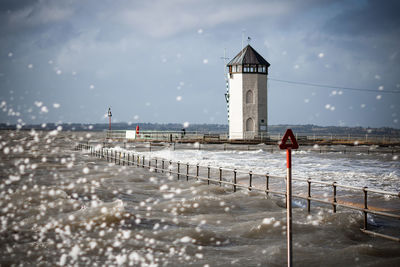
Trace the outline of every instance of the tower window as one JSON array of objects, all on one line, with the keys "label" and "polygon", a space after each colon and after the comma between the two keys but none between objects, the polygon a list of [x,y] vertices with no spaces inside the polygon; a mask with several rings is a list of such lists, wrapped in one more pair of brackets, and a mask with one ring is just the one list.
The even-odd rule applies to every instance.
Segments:
[{"label": "tower window", "polygon": [[254,131],[254,122],[252,118],[248,118],[246,121],[246,131]]},{"label": "tower window", "polygon": [[248,104],[252,104],[254,101],[253,92],[250,90],[249,89],[246,93],[246,103]]}]

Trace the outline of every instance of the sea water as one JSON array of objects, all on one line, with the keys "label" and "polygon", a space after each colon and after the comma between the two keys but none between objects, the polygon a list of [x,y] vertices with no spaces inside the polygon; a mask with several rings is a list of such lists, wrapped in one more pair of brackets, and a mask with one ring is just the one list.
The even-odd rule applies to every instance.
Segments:
[{"label": "sea water", "polygon": [[[0,189],[0,266],[239,266],[286,266],[286,210],[282,198],[268,197],[262,193],[245,190],[234,191],[229,187],[222,187],[195,180],[177,180],[175,176],[133,166],[120,166],[92,156],[88,152],[74,150],[76,143],[89,141],[102,142],[102,134],[64,132],[60,130],[46,132],[30,131],[13,132],[5,131],[0,133],[1,180]],[[362,217],[359,212],[343,209],[334,214],[329,207],[315,206],[309,215],[303,205],[295,205],[293,212],[293,258],[296,266],[398,266],[400,262],[400,245],[392,241],[367,236],[359,230],[362,225]],[[399,192],[399,159],[390,154],[342,154],[338,153],[320,154],[305,150],[293,153],[293,177],[310,178],[360,186],[367,186],[389,191]],[[281,176],[285,174],[285,153],[269,153],[263,150],[251,151],[200,151],[191,149],[175,150],[163,148],[146,154],[172,160],[212,166],[250,170]],[[388,197],[387,202],[395,201]]]}]

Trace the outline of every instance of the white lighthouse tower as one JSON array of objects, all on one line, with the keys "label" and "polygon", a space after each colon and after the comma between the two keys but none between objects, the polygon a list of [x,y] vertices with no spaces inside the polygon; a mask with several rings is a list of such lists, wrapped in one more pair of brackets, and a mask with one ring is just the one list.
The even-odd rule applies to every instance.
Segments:
[{"label": "white lighthouse tower", "polygon": [[268,68],[270,65],[264,58],[249,45],[248,45],[226,65],[229,67],[229,92],[227,98],[229,102],[228,108],[229,128],[229,139],[234,140],[250,140],[264,138],[267,134],[267,82]]}]

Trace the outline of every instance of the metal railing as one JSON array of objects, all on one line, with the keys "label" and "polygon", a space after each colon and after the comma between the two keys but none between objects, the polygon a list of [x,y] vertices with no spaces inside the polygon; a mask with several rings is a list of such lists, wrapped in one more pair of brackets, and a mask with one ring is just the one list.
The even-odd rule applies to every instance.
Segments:
[{"label": "metal railing", "polygon": [[[286,197],[286,192],[281,190],[285,187],[286,177],[274,176],[267,173],[257,173],[250,171],[243,171],[234,169],[210,166],[195,165],[178,161],[173,161],[161,158],[151,157],[147,157],[142,154],[107,148],[96,149],[92,146],[87,144],[78,144],[75,148],[78,150],[87,150],[90,154],[116,164],[121,165],[133,165],[138,167],[147,168],[155,172],[166,173],[176,176],[178,180],[183,179],[188,181],[192,178],[221,186],[231,186],[233,191],[236,192],[238,188],[263,192],[267,195],[275,195]],[[387,196],[395,198],[394,200],[400,201],[400,192],[391,192],[365,187],[359,187],[339,184],[335,182],[318,181],[318,180],[299,178],[293,178],[294,186],[292,197],[306,202],[307,211],[311,213],[311,206],[312,202],[331,205],[333,213],[336,213],[338,207],[359,211],[363,214],[363,226],[360,230],[365,233],[395,241],[400,242],[400,238],[395,236],[380,233],[370,230],[370,226],[367,219],[369,215],[381,216],[398,220],[400,219],[400,210],[387,209],[383,209],[376,208],[370,205],[370,201],[377,200],[369,195],[373,194],[381,196]],[[361,206],[354,202],[354,191],[360,193],[362,199]],[[350,201],[346,201],[346,191],[352,191]],[[303,184],[307,186],[307,193],[300,193]],[[330,195],[329,197],[326,188],[330,188]],[[339,188],[343,191],[340,195]]]},{"label": "metal railing", "polygon": [[[113,140],[112,145],[118,145],[126,149],[135,149],[143,151],[153,151],[168,148],[175,150],[183,149],[188,150],[225,151],[235,150],[246,151],[253,151],[260,150],[271,153],[281,153],[282,150],[275,145],[257,144],[242,144],[220,143],[208,144],[210,143],[197,143],[193,145],[177,142],[154,142],[150,141],[138,142],[134,144],[130,144],[125,141],[118,142]],[[382,147],[360,146],[305,146],[297,151],[304,151],[323,154],[324,153],[334,153],[349,154],[353,153],[374,154],[392,154],[390,155],[400,154],[400,147]],[[111,143],[103,142],[103,146],[111,145]]]}]

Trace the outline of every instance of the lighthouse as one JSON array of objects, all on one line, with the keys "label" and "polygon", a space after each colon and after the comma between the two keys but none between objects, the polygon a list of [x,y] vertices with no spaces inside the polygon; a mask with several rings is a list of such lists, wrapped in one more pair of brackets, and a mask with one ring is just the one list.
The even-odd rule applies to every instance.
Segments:
[{"label": "lighthouse", "polygon": [[267,136],[268,115],[267,108],[267,77],[269,64],[252,46],[248,45],[227,64],[229,70],[229,91],[227,95],[228,106],[229,136],[229,140],[247,140],[262,139]]}]

